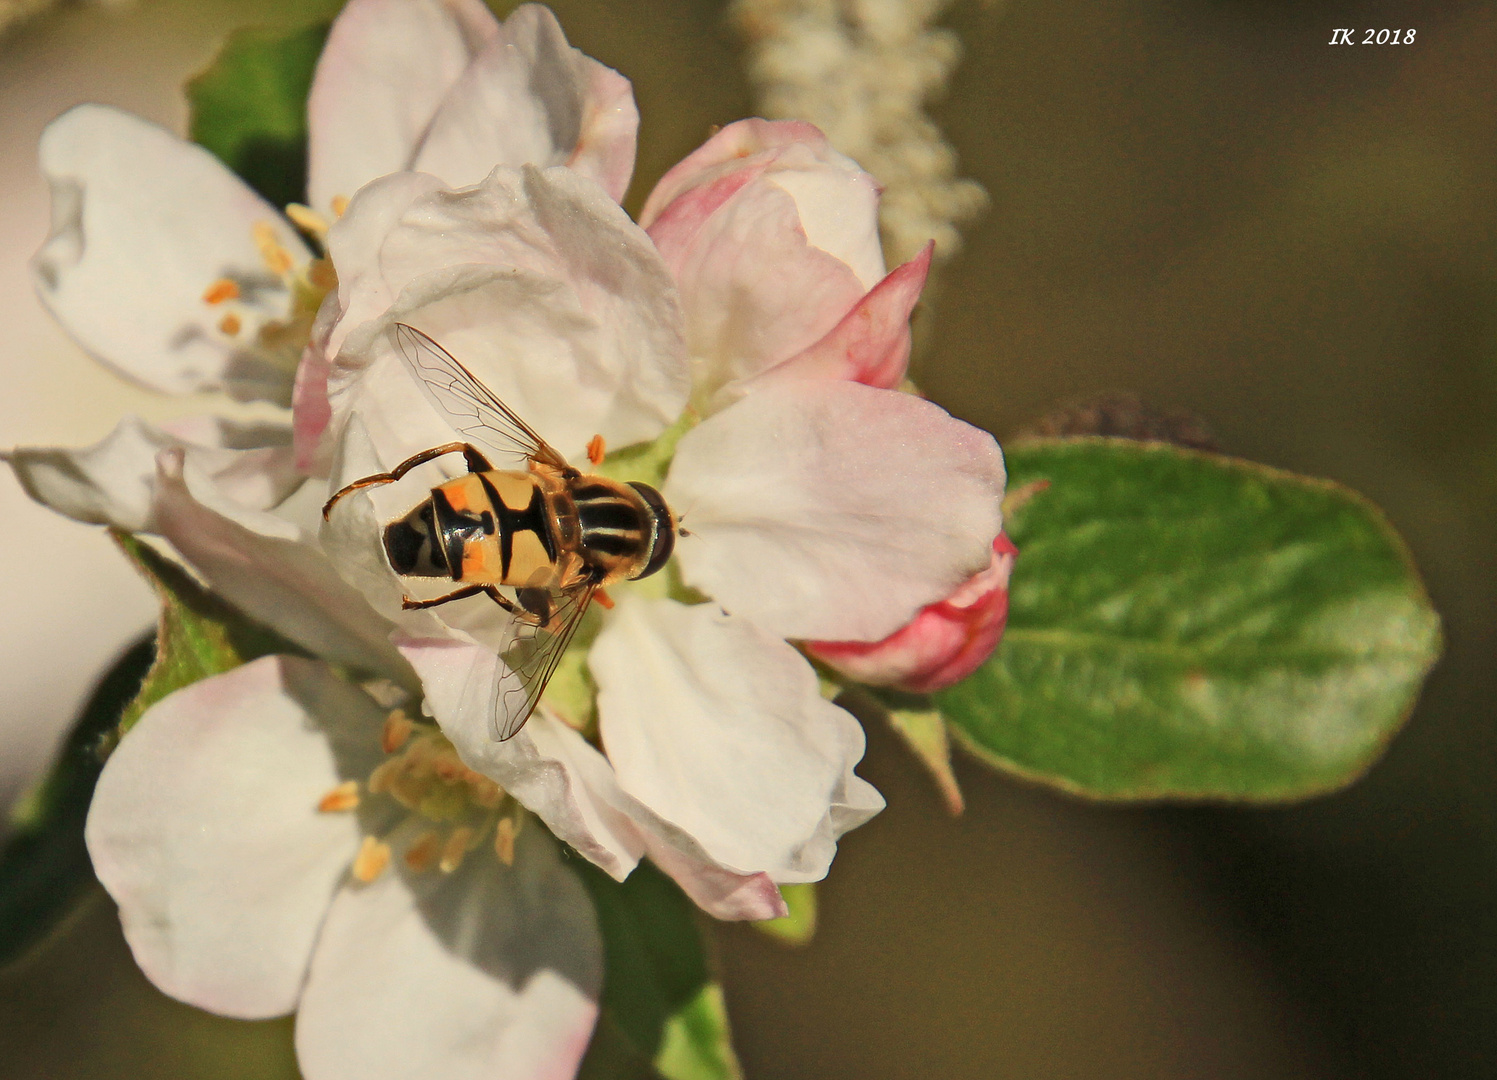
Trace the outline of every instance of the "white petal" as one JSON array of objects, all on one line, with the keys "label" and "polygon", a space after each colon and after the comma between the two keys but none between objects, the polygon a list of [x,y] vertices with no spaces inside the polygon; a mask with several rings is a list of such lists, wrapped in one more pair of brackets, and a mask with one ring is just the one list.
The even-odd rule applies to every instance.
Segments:
[{"label": "white petal", "polygon": [[96,874],[119,904],[125,933],[140,966],[157,987],[183,1001],[230,1016],[259,1019],[294,1009],[319,926],[358,842],[359,824],[355,815],[318,813],[318,799],[343,780],[361,777],[378,762],[379,711],[367,697],[318,663],[283,657],[268,657],[180,690],[149,709],[111,756],[94,792],[85,835]]},{"label": "white petal", "polygon": [[600,735],[621,787],[662,818],[691,835],[717,863],[743,873],[763,871],[777,881],[815,880],[824,876],[840,832],[873,815],[883,802],[852,770],[865,750],[862,729],[848,713],[822,698],[812,667],[795,649],[743,619],[724,614],[714,605],[686,606],[671,600],[622,599],[588,656],[599,690]]},{"label": "white petal", "polygon": [[[678,416],[690,391],[676,290],[649,238],[596,185],[561,167],[539,172],[528,167],[518,172],[498,168],[480,187],[455,192],[426,192],[388,180],[372,186],[348,211],[373,232],[398,215],[398,222],[376,243],[363,235],[349,248],[365,252],[344,295],[343,326],[332,337],[342,347],[329,379],[335,432],[352,411],[362,411],[382,458],[401,459],[411,444],[388,446],[387,433],[401,431],[431,409],[395,359],[384,328],[389,320],[402,319],[429,333],[565,454],[578,454],[593,432],[618,446],[654,437]],[[341,275],[343,264],[341,221],[329,240]]]},{"label": "white petal", "polygon": [[577,733],[540,710],[514,738],[501,743],[493,738],[494,687],[502,672],[502,662],[492,649],[457,630],[423,638],[401,633],[394,640],[421,678],[427,707],[466,765],[490,777],[544,821],[554,834],[620,881],[636,866],[646,842],[630,815],[628,801],[619,790],[604,758]]},{"label": "white petal", "polygon": [[316,951],[296,1023],[298,1062],[308,1080],[422,1080],[431,1076],[451,1080],[559,1080],[572,1077],[588,1045],[596,1017],[603,964],[602,943],[591,901],[574,873],[562,864],[553,841],[533,824],[518,835],[515,866],[506,869],[487,851],[474,852],[452,876],[388,873],[370,885],[345,887],[334,903]]},{"label": "white petal", "polygon": [[315,543],[302,537],[296,528],[283,520],[244,512],[212,501],[184,470],[181,450],[166,450],[160,455],[154,512],[157,528],[227,601],[320,656],[412,684],[414,676],[387,639],[390,623],[375,612],[356,589],[341,579]]},{"label": "white petal", "polygon": [[505,743],[492,738],[493,685],[502,664],[493,650],[450,628],[426,639],[398,633],[395,640],[424,681],[426,705],[468,766],[492,778],[543,821],[553,834],[619,881],[625,879],[645,851],[708,913],[723,920],[760,920],[784,915],[787,910],[769,874],[735,872],[714,861],[691,835],[663,820],[621,789],[606,758],[575,731],[550,716],[543,705],[519,734]]},{"label": "white petal", "polygon": [[547,8],[531,4],[518,8],[454,86],[437,113],[415,159],[413,169],[437,175],[453,187],[479,183],[497,165],[569,166],[603,185],[615,202],[621,199],[632,171],[638,115],[628,81],[569,45],[555,17]]},{"label": "white petal", "polygon": [[[803,148],[786,154],[767,180],[790,194],[795,201],[807,241],[849,265],[865,289],[871,289],[886,273],[877,228],[879,190],[874,179],[849,159],[829,149],[816,157]],[[838,167],[824,167],[823,159],[831,159]]]},{"label": "white petal", "polygon": [[309,147],[309,197],[316,208],[327,212],[336,196],[350,197],[369,180],[408,168],[417,147],[444,98],[473,58],[498,31],[498,22],[479,0],[350,0],[334,23],[317,67],[308,101]]},{"label": "white petal", "polygon": [[992,543],[1001,526],[1000,504],[1005,478],[1001,453],[990,435],[953,418],[938,406],[913,396],[852,383],[818,380],[766,387],[700,424],[681,439],[663,494],[690,531],[678,541],[678,556],[685,580],[777,635],[792,639],[879,640],[908,622],[918,609],[943,598],[989,564]]},{"label": "white petal", "polygon": [[[338,274],[336,321],[329,331],[325,348],[330,357],[338,352],[348,332],[385,311],[408,281],[408,275],[392,278],[386,273],[380,254],[389,235],[424,197],[444,189],[440,180],[430,174],[403,172],[380,177],[364,188],[351,201],[344,215],[333,224],[327,236],[328,252]],[[324,301],[325,311],[333,301]]]},{"label": "white petal", "polygon": [[254,510],[268,510],[281,502],[301,483],[285,427],[269,424],[248,429],[225,421],[212,421],[193,433],[202,441],[199,445],[168,432],[133,417],[126,417],[102,441],[84,449],[20,448],[0,457],[10,462],[28,495],[58,512],[87,523],[110,525],[130,531],[155,531],[152,509],[157,469],[156,456],[163,449],[176,447],[184,449],[188,468],[198,471],[222,498]]},{"label": "white petal", "polygon": [[[53,190],[52,234],[33,260],[33,275],[42,300],[79,343],[96,358],[151,387],[177,394],[224,388],[236,397],[289,403],[293,370],[282,368],[244,347],[257,319],[284,317],[290,299],[279,278],[268,273],[251,234],[254,224],[268,222],[279,241],[299,263],[311,258],[304,244],[279,214],[207,151],[127,113],[100,105],[80,105],[53,122],[42,135],[40,164]],[[205,289],[218,278],[233,278],[243,290],[238,310],[247,317],[247,330],[230,339],[216,328],[224,312],[202,301]]]}]

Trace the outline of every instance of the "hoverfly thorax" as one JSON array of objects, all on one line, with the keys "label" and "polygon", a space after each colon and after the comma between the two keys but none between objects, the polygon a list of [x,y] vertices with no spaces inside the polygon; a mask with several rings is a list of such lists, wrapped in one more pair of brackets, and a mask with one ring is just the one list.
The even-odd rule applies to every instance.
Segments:
[{"label": "hoverfly thorax", "polygon": [[[406,609],[427,608],[482,594],[516,617],[515,644],[505,654],[506,667],[495,692],[494,737],[507,740],[524,726],[598,589],[617,582],[651,576],[666,565],[674,549],[678,522],[658,491],[640,482],[624,482],[578,471],[443,348],[415,328],[396,323],[390,330],[391,342],[428,400],[473,442],[452,442],[415,454],[387,473],[364,477],[335,492],[323,509],[326,517],[338,501],[357,490],[397,482],[418,466],[450,454],[463,453],[468,472],[434,486],[424,500],[382,530],[383,547],[391,569],[401,577],[449,579],[460,587],[433,599],[403,598]],[[492,452],[520,459],[523,469],[497,469],[475,442]]]}]

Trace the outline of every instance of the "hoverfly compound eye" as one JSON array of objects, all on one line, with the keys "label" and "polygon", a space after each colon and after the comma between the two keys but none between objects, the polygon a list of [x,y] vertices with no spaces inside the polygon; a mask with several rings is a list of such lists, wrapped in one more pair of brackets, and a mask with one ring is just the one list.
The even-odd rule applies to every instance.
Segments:
[{"label": "hoverfly compound eye", "polygon": [[632,482],[628,485],[638,492],[651,512],[652,524],[650,555],[644,568],[635,579],[647,577],[659,571],[669,559],[674,549],[676,529],[674,517],[659,492],[647,485],[639,482]]}]

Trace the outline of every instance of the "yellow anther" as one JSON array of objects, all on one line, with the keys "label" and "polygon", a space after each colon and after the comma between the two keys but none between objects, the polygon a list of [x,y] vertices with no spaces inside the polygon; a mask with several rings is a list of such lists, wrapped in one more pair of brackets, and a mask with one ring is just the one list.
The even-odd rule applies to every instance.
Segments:
[{"label": "yellow anther", "polygon": [[308,281],[311,285],[325,294],[336,288],[338,283],[337,274],[330,260],[323,258],[314,260],[308,265],[307,272]]},{"label": "yellow anther", "polygon": [[307,233],[320,238],[329,230],[329,223],[323,216],[307,206],[297,203],[293,203],[286,206],[285,211],[288,218],[299,228]]},{"label": "yellow anther", "polygon": [[391,850],[389,845],[371,836],[365,836],[354,861],[352,871],[355,878],[364,883],[373,882],[387,867],[391,857]]},{"label": "yellow anther", "polygon": [[497,824],[494,845],[496,856],[507,866],[512,866],[515,858],[515,843],[518,832],[518,827],[514,818],[506,817],[500,819]]},{"label": "yellow anther", "polygon": [[352,779],[341,783],[323,796],[319,802],[318,807],[319,811],[327,813],[334,812],[345,812],[356,808],[359,804],[358,783]]},{"label": "yellow anther", "polygon": [[331,201],[331,208],[336,218],[341,218],[346,211],[349,204],[349,199],[345,196],[339,195],[333,197]]},{"label": "yellow anther", "polygon": [[237,282],[228,278],[219,278],[209,285],[203,294],[202,298],[204,302],[210,305],[215,305],[238,298],[242,293]]},{"label": "yellow anther", "polygon": [[505,792],[493,781],[481,776],[477,776],[469,780],[474,800],[481,807],[485,809],[495,809],[500,805],[505,796]]},{"label": "yellow anther", "polygon": [[254,224],[252,231],[254,240],[264,263],[271,272],[282,277],[291,270],[294,264],[292,256],[279,241],[273,225],[266,220]]},{"label": "yellow anther", "polygon": [[370,775],[367,782],[367,788],[370,794],[382,794],[390,791],[392,779],[399,770],[402,763],[399,759],[392,759],[381,764]]},{"label": "yellow anther", "polygon": [[239,316],[232,312],[225,314],[218,324],[218,329],[227,336],[232,337],[237,336],[242,328],[242,322]]},{"label": "yellow anther", "polygon": [[444,873],[451,873],[460,866],[475,835],[474,829],[466,826],[460,826],[454,829],[443,846],[438,868]]},{"label": "yellow anther", "polygon": [[406,851],[404,859],[408,867],[415,872],[427,871],[433,865],[442,846],[440,839],[434,831],[426,831]]},{"label": "yellow anther", "polygon": [[589,462],[595,466],[600,465],[605,458],[606,448],[605,440],[601,434],[595,434],[587,444],[586,451]]},{"label": "yellow anther", "polygon": [[404,747],[416,727],[403,710],[395,709],[387,716],[381,733],[381,748],[387,754],[391,754]]}]

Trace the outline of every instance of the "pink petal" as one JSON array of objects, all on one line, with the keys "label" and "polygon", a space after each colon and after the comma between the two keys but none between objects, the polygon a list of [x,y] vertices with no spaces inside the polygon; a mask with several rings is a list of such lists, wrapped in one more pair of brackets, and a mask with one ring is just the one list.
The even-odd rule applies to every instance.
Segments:
[{"label": "pink petal", "polygon": [[470,61],[498,32],[498,23],[481,0],[350,0],[334,23],[317,68],[308,101],[309,147],[309,196],[314,207],[326,212],[338,196],[349,198],[366,183],[382,175],[406,169],[446,94],[466,70]]},{"label": "pink petal", "polygon": [[938,406],[910,395],[841,381],[796,380],[766,387],[702,422],[680,440],[663,493],[690,532],[680,538],[676,555],[684,578],[728,609],[787,639],[879,641],[910,621],[920,608],[946,597],[990,562],[992,541],[1000,530],[1004,472],[1001,453],[990,435],[953,418]]},{"label": "pink petal", "polygon": [[[724,199],[699,228],[689,234],[683,232],[699,214],[697,207],[663,217],[650,232],[680,289],[687,349],[697,369],[694,378],[700,396],[708,400],[726,385],[749,378],[785,362],[826,335],[864,295],[864,288],[847,264],[808,243],[793,199],[777,185],[748,183]],[[700,194],[705,203],[714,202],[737,181],[730,177]]]},{"label": "pink petal", "polygon": [[762,373],[739,388],[743,393],[767,384],[772,380],[814,378],[851,380],[879,388],[895,388],[905,379],[911,344],[909,320],[927,279],[934,247],[933,241],[915,258],[892,271],[851,309],[838,325],[814,345],[789,360]]},{"label": "pink petal", "polygon": [[639,217],[640,225],[649,230],[668,205],[691,189],[715,178],[719,166],[784,146],[801,143],[816,147],[830,147],[824,134],[811,123],[789,120],[773,121],[751,118],[727,125],[668,171],[661,179],[648,197]]},{"label": "pink petal", "polygon": [[[652,194],[641,217],[681,288],[689,349],[697,366],[698,400],[711,405],[718,390],[785,363],[829,335],[884,273],[877,223],[878,186],[856,164],[832,150],[821,133],[809,125],[752,120],[730,125],[669,173]],[[899,365],[895,357],[869,355],[891,369]],[[885,353],[898,350],[898,341],[882,345]]]},{"label": "pink petal", "polygon": [[909,624],[879,642],[809,642],[808,648],[812,655],[854,679],[872,685],[884,685],[915,693],[931,693],[962,680],[983,663],[997,646],[1005,627],[1008,608],[1008,582],[1018,551],[1004,533],[994,542],[991,566],[969,580],[947,599],[923,608]]}]

